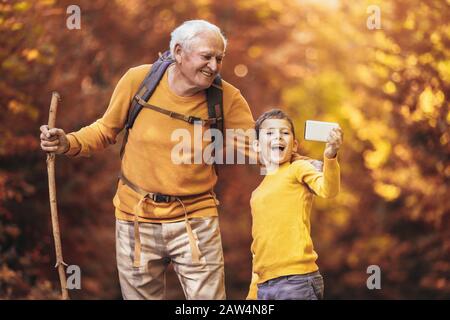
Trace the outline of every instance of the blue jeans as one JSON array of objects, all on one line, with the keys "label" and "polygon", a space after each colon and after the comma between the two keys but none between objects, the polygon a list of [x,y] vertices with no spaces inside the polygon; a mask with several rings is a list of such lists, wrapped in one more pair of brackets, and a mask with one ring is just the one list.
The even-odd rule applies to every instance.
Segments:
[{"label": "blue jeans", "polygon": [[258,285],[257,300],[321,300],[323,299],[324,286],[323,279],[319,271],[317,271],[312,273],[300,275],[292,275],[275,278]]}]

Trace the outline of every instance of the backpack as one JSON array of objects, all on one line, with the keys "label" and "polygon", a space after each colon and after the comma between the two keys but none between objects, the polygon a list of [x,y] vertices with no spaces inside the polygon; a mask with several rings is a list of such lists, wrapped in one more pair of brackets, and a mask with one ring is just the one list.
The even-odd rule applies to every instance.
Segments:
[{"label": "backpack", "polygon": [[[145,107],[164,114],[173,118],[193,124],[197,121],[202,121],[202,125],[208,125],[212,128],[220,130],[223,134],[224,129],[223,110],[223,96],[221,79],[220,74],[216,76],[211,86],[206,91],[208,111],[208,120],[203,120],[197,117],[181,114],[171,111],[149,104],[148,101],[156,89],[166,70],[174,61],[171,56],[170,52],[166,51],[164,54],[160,55],[159,59],[152,65],[151,69],[141,84],[131,103],[125,127],[125,134],[120,152],[121,160],[123,156],[128,138],[129,131],[133,126],[136,119],[140,111]],[[213,144],[215,139],[213,138]]]},{"label": "backpack", "polygon": [[[186,115],[164,109],[160,107],[149,104],[148,101],[156,89],[166,70],[174,62],[168,50],[164,54],[160,55],[159,59],[152,65],[151,69],[141,84],[131,103],[128,113],[125,129],[125,133],[120,153],[120,158],[123,159],[126,144],[128,139],[129,131],[132,128],[137,117],[142,108],[147,108],[164,114],[172,118],[187,122],[193,125],[197,121],[201,121],[203,125],[208,125],[212,128],[218,129],[223,134],[224,129],[223,110],[223,100],[222,83],[220,75],[217,75],[212,84],[206,91],[208,114],[208,119],[204,120],[194,116]],[[118,177],[124,183],[134,190],[142,195],[146,195],[157,202],[169,202],[177,199],[171,196],[148,192],[135,185],[124,176],[122,171]],[[212,140],[215,146],[216,151],[220,146],[213,135]],[[217,164],[213,164],[217,175],[218,173]]]}]

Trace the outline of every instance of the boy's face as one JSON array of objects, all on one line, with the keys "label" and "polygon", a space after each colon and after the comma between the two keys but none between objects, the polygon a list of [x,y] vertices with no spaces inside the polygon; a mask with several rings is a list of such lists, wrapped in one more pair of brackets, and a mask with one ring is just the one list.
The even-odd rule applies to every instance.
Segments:
[{"label": "boy's face", "polygon": [[255,151],[259,152],[261,159],[266,166],[273,165],[280,165],[289,161],[290,161],[292,153],[297,151],[298,144],[294,137],[290,124],[286,119],[266,119],[261,125],[259,133],[259,140],[256,140],[254,146]]}]

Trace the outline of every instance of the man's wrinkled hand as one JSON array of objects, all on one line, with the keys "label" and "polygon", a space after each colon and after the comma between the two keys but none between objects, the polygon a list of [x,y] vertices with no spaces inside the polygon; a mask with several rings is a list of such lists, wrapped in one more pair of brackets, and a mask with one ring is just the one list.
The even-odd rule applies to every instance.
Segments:
[{"label": "man's wrinkled hand", "polygon": [[41,148],[43,151],[50,152],[57,154],[62,154],[68,151],[69,147],[69,142],[64,131],[61,129],[55,128],[49,129],[48,125],[43,125],[40,127],[41,135],[40,133]]}]

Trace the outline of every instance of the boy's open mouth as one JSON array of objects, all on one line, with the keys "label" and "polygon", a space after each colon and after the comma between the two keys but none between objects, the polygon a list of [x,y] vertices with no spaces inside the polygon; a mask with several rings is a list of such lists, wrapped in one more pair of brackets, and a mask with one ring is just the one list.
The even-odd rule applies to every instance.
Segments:
[{"label": "boy's open mouth", "polygon": [[281,151],[281,152],[285,150],[286,147],[283,145],[275,145],[271,146],[272,151]]}]

